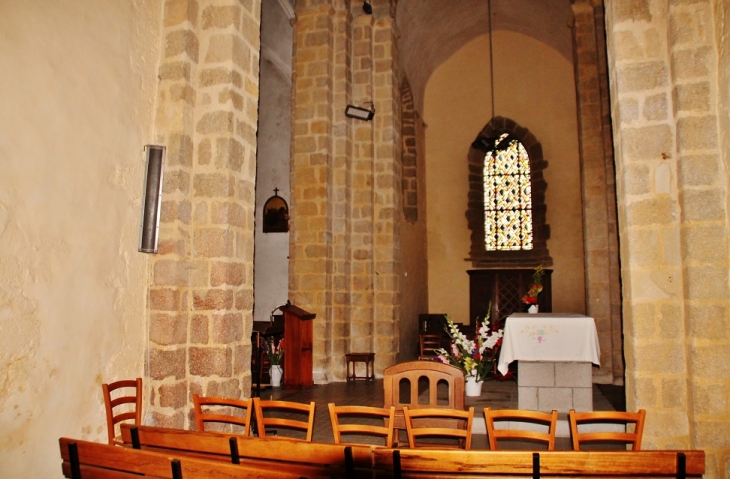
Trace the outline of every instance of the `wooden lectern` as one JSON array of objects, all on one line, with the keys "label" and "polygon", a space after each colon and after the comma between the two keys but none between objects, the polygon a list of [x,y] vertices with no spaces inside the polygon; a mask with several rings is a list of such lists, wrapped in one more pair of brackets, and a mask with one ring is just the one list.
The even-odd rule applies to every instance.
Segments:
[{"label": "wooden lectern", "polygon": [[284,315],[284,387],[295,389],[313,386],[312,372],[313,367],[312,348],[313,325],[312,320],[317,316],[291,304],[279,308]]}]

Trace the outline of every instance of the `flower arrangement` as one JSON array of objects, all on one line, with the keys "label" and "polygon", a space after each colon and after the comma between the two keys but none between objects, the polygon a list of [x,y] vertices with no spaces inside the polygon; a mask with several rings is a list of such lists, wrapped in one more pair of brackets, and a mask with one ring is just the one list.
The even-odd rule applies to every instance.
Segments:
[{"label": "flower arrangement", "polygon": [[522,301],[524,304],[531,305],[537,304],[538,300],[538,295],[542,292],[543,288],[543,283],[544,270],[540,264],[535,270],[533,274],[533,283],[527,293],[522,297]]},{"label": "flower arrangement", "polygon": [[[466,377],[474,376],[477,382],[488,380],[495,361],[494,354],[489,354],[486,350],[492,350],[501,343],[503,333],[502,329],[495,330],[491,328],[489,320],[491,314],[487,313],[478,328],[475,340],[469,340],[447,316],[446,319],[446,330],[452,340],[450,353],[443,348],[436,351],[438,359],[446,364],[450,364],[462,370]],[[490,304],[488,311],[492,309]]]},{"label": "flower arrangement", "polygon": [[272,365],[281,365],[282,363],[284,352],[284,339],[277,340],[272,337],[266,339],[265,342],[266,353]]}]

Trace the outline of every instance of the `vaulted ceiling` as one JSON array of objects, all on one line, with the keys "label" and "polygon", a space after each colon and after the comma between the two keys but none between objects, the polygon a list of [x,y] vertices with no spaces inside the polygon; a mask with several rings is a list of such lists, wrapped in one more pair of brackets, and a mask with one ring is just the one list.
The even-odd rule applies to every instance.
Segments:
[{"label": "vaulted ceiling", "polygon": [[[421,110],[424,91],[429,78],[436,68],[460,48],[478,36],[488,34],[488,0],[398,0],[396,19],[399,31],[399,53],[404,72],[410,83],[417,109]],[[568,24],[571,8],[571,0],[491,0],[492,30],[510,30],[530,36],[552,47],[572,63],[573,58],[571,33]]]}]

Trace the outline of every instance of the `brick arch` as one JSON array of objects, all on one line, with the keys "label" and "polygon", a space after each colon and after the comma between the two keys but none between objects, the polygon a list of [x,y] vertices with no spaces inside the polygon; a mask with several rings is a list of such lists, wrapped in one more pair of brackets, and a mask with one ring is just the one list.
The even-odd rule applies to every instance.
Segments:
[{"label": "brick arch", "polygon": [[484,239],[484,219],[483,166],[484,152],[471,147],[468,155],[469,177],[468,205],[466,215],[471,235],[471,247],[468,259],[475,268],[496,267],[533,267],[538,265],[551,266],[552,262],[547,246],[547,241],[550,237],[550,228],[546,220],[547,206],[545,202],[546,182],[542,173],[549,163],[544,158],[541,144],[530,131],[508,118],[499,116],[494,118],[478,133],[477,140],[491,138],[507,133],[522,143],[530,158],[533,208],[533,249],[520,251],[486,251]]},{"label": "brick arch", "polygon": [[414,224],[418,219],[417,159],[416,111],[415,113],[413,95],[410,84],[407,79],[403,79],[401,89],[401,120],[402,142],[402,177],[403,211],[406,220]]}]

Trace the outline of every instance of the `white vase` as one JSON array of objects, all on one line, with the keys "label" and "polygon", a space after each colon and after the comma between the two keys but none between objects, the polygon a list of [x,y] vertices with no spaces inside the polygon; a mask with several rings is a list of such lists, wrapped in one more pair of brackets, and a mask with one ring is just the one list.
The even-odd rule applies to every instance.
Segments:
[{"label": "white vase", "polygon": [[481,395],[481,392],[483,381],[477,381],[476,375],[467,375],[465,385],[465,392],[466,396],[471,397],[477,397]]},{"label": "white vase", "polygon": [[281,365],[271,365],[270,369],[271,387],[281,387],[281,382],[283,374],[283,369]]},{"label": "white vase", "polygon": [[534,314],[538,313],[539,309],[539,305],[535,304],[532,305],[528,307],[528,313],[533,314]]}]

